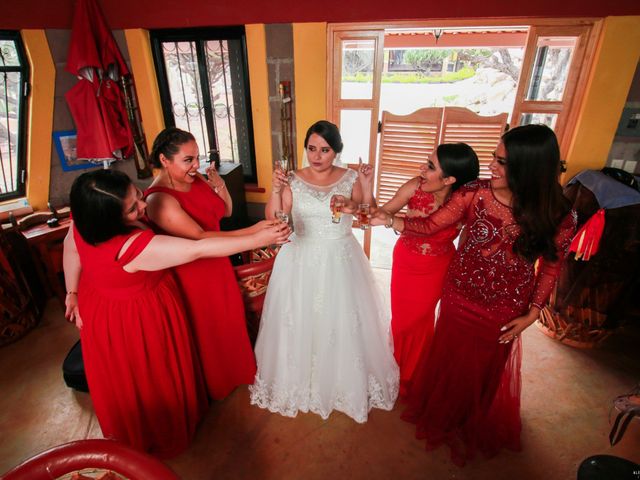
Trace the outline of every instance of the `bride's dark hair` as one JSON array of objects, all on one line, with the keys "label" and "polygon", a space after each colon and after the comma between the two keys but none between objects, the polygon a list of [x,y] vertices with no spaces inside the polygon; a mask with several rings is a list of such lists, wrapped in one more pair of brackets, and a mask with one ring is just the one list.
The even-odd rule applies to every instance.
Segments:
[{"label": "bride's dark hair", "polygon": [[312,125],[308,130],[305,137],[304,144],[305,149],[307,148],[309,137],[314,133],[322,137],[329,145],[336,154],[341,153],[343,148],[343,145],[340,133],[338,127],[334,124],[325,120],[320,120]]}]

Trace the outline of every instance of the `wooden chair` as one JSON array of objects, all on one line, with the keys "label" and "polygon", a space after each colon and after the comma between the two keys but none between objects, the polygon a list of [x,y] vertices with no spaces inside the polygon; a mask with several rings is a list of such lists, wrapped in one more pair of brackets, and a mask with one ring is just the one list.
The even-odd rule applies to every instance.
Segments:
[{"label": "wooden chair", "polygon": [[244,301],[248,333],[253,346],[255,343],[259,329],[261,316],[267,288],[279,246],[271,246],[252,250],[243,254],[244,263],[234,267],[238,282]]}]

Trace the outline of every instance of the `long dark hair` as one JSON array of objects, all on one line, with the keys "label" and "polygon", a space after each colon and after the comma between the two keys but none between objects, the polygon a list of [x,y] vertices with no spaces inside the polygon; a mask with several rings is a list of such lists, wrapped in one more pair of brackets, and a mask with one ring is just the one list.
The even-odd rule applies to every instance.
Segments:
[{"label": "long dark hair", "polygon": [[559,147],[555,133],[545,125],[526,125],[512,129],[501,137],[506,150],[506,173],[508,185],[513,195],[513,215],[522,232],[514,243],[514,251],[529,261],[533,261],[540,256],[549,260],[558,260],[554,240],[560,223],[570,210],[570,203],[563,195],[558,179],[561,167]]},{"label": "long dark hair", "polygon": [[190,141],[195,141],[195,137],[191,133],[175,127],[167,127],[157,135],[154,141],[150,155],[150,160],[152,165],[157,168],[163,168],[160,159],[160,154],[164,155],[167,159],[172,159],[175,154],[180,150],[180,146]]},{"label": "long dark hair", "polygon": [[81,236],[87,243],[94,245],[104,242],[117,235],[129,232],[132,228],[124,222],[123,209],[123,201],[127,194],[132,181],[125,173],[112,170],[95,170],[81,175],[75,179],[71,188],[70,197],[70,206],[74,224]]},{"label": "long dark hair", "polygon": [[338,127],[334,124],[325,120],[320,120],[312,125],[308,130],[305,137],[304,144],[305,149],[307,149],[309,137],[314,133],[322,137],[329,145],[336,154],[341,153],[343,148],[343,145],[340,133]]},{"label": "long dark hair", "polygon": [[479,161],[477,155],[473,149],[465,143],[445,143],[439,145],[436,150],[437,155],[440,166],[445,176],[452,176],[456,178],[456,182],[451,185],[451,192],[455,191],[461,186],[477,178],[479,174]]}]

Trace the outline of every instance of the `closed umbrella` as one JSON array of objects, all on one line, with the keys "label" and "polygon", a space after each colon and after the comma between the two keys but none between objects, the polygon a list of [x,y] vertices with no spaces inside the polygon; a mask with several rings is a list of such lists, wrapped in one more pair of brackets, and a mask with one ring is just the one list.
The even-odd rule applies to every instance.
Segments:
[{"label": "closed umbrella", "polygon": [[67,92],[65,96],[76,125],[77,135],[77,154],[79,159],[103,160],[127,158],[133,154],[134,142],[121,89],[117,82],[120,76],[128,74],[128,69],[109,28],[94,0],[77,0],[74,15],[71,40],[69,48],[66,69],[79,78],[78,83]]}]

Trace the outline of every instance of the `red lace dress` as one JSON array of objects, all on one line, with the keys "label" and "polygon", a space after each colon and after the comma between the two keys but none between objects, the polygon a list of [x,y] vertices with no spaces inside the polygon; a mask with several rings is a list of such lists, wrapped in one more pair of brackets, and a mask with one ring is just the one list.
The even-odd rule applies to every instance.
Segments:
[{"label": "red lace dress", "polygon": [[488,456],[495,455],[501,447],[520,450],[520,375],[521,347],[520,338],[508,344],[498,344],[501,326],[528,311],[531,304],[543,305],[549,297],[575,229],[575,213],[568,215],[559,227],[556,238],[559,260],[555,262],[540,260],[537,276],[534,270],[534,264],[513,253],[512,246],[519,233],[511,208],[499,202],[494,196],[488,181],[479,181],[460,188],[447,204],[428,218],[407,220],[405,230],[429,234],[463,220],[464,226],[460,244],[446,275],[439,315],[432,344],[427,355],[422,357],[416,370],[408,397],[408,406],[401,418],[417,424],[416,437],[425,439],[428,451],[442,444],[450,445],[453,462],[462,465],[479,451]]},{"label": "red lace dress", "polygon": [[[394,356],[400,368],[400,395],[404,396],[420,356],[430,344],[433,335],[436,305],[441,296],[444,277],[455,250],[453,242],[459,231],[458,225],[453,225],[429,236],[407,232],[401,235],[394,248],[391,281],[392,330],[394,343]],[[437,210],[433,193],[421,191],[422,181],[407,204],[407,218],[423,218]]]},{"label": "red lace dress", "polygon": [[187,447],[193,435],[197,424],[207,407],[206,394],[197,361],[197,357],[185,316],[183,303],[172,273],[165,271],[127,273],[123,267],[143,251],[153,237],[152,230],[143,231],[117,260],[118,253],[130,236],[139,232],[117,236],[97,246],[88,245],[74,228],[74,237],[82,267],[78,293],[79,309],[83,322],[80,332],[85,370],[93,404],[103,435],[164,458],[175,456]]},{"label": "red lace dress", "polygon": [[[225,397],[239,385],[253,383],[256,370],[255,359],[246,328],[244,306],[233,268],[227,257],[202,259],[175,268],[186,303],[187,314],[193,330],[209,395],[212,399],[221,399]],[[225,207],[223,200],[214,192],[204,180],[197,177],[189,192],[181,192],[162,187],[151,187],[145,191],[145,197],[156,191],[172,195],[180,204],[183,210],[206,231],[220,231],[219,222],[223,216]]]}]

